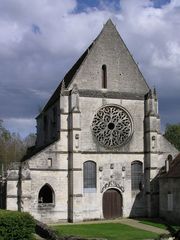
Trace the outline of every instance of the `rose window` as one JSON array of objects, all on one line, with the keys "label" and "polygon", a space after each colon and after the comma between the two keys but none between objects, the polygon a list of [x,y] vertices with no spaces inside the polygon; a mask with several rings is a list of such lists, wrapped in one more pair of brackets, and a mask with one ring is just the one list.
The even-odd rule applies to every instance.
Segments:
[{"label": "rose window", "polygon": [[119,106],[113,105],[109,105],[102,107],[94,116],[94,118],[92,124],[92,130],[95,137],[99,143],[105,147],[109,148],[113,148],[118,147],[125,143],[131,138],[132,132],[132,121],[130,116],[128,112],[123,108]]}]

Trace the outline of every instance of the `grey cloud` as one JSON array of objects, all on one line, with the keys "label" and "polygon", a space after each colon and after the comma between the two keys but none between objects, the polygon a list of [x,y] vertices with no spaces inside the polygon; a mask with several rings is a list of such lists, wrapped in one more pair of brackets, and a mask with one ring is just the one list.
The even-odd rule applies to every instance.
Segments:
[{"label": "grey cloud", "polygon": [[180,77],[180,23],[180,10],[178,2],[173,0],[161,8],[156,9],[152,7],[150,1],[146,1],[146,8],[143,1],[138,0],[134,1],[128,1],[122,0],[122,20],[118,22],[118,28],[121,33],[122,31],[123,38],[134,57],[147,81],[150,86],[154,86],[157,88],[159,99],[159,107],[163,129],[167,122],[174,123],[180,121]]},{"label": "grey cloud", "polygon": [[21,133],[22,138],[27,136],[27,133],[35,132],[36,124],[35,119],[33,118],[8,118],[6,119],[5,117],[3,125],[12,132]]},{"label": "grey cloud", "polygon": [[[180,13],[174,1],[166,5],[159,9],[154,9],[151,1],[134,0],[120,0],[120,9],[100,5],[101,9],[94,8],[90,8],[86,11],[80,12],[76,12],[77,3],[75,0],[65,1],[49,1],[35,0],[29,1],[17,0],[15,1],[8,0],[0,2],[0,48],[0,102],[3,103],[0,107],[0,118],[4,118],[8,122],[8,126],[23,126],[23,120],[19,121],[14,119],[31,119],[36,116],[39,106],[43,106],[47,100],[62,79],[65,73],[82,53],[90,43],[97,35],[108,18],[112,18],[124,40],[133,55],[149,85],[157,87],[160,100],[160,111],[164,125],[172,119],[178,120],[178,102],[180,102],[179,91],[180,51],[178,50],[180,46]],[[24,121],[24,126],[28,123],[27,134],[30,127],[29,121]]]}]

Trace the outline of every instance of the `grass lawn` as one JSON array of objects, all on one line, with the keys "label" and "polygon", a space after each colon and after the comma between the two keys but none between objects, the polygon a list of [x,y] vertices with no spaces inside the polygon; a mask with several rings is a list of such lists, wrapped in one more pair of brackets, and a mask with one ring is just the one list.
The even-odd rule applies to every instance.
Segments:
[{"label": "grass lawn", "polygon": [[65,225],[57,225],[52,227],[57,233],[60,236],[72,236],[87,237],[91,238],[96,237],[101,238],[105,238],[109,240],[135,240],[152,239],[157,237],[158,235],[154,233],[134,228],[123,224],[115,223],[103,223],[99,224],[85,224],[77,225],[79,224]]}]

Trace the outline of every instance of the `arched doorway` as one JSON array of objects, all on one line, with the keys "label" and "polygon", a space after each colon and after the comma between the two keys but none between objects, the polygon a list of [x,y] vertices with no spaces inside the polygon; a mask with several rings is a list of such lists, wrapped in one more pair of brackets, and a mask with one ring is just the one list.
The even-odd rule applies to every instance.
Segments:
[{"label": "arched doorway", "polygon": [[114,189],[108,189],[103,195],[103,214],[105,219],[109,219],[121,217],[122,215],[122,196],[120,192],[118,190]]}]

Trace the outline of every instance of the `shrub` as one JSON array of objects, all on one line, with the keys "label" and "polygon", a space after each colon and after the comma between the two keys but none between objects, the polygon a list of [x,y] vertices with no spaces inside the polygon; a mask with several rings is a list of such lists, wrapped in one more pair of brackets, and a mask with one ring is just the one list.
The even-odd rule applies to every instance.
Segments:
[{"label": "shrub", "polygon": [[33,238],[32,234],[34,233],[35,227],[35,221],[32,216],[28,213],[17,212],[15,211],[0,210],[0,240],[32,240]]}]

